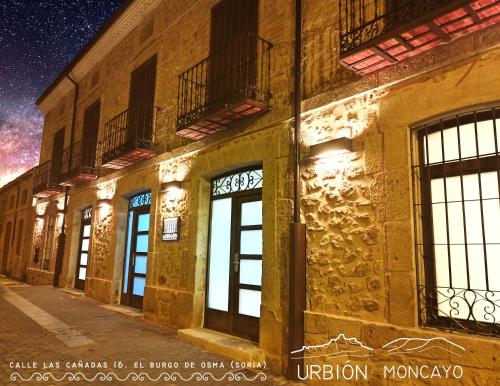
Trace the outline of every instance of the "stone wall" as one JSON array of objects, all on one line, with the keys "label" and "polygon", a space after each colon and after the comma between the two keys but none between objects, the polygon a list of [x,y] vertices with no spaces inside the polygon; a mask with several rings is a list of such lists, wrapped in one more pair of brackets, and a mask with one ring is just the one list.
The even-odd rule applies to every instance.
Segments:
[{"label": "stone wall", "polygon": [[307,249],[309,310],[317,312],[378,320],[385,320],[386,294],[383,267],[383,240],[386,204],[384,199],[385,193],[381,184],[382,162],[381,154],[382,134],[378,132],[376,118],[377,106],[380,96],[371,95],[336,107],[331,110],[321,111],[308,115],[303,126],[305,141],[317,143],[345,135],[356,138],[353,153],[334,158],[305,163],[302,174],[302,211],[307,227]]},{"label": "stone wall", "polygon": [[[16,179],[0,189],[0,273],[6,274],[17,279],[23,280],[25,277],[25,269],[31,257],[31,247],[32,243],[34,210],[32,206],[32,198],[31,194],[32,190],[33,180],[32,172],[28,171]],[[7,240],[7,228],[10,227],[10,231],[9,240]]]},{"label": "stone wall", "polygon": [[33,221],[29,224],[32,228],[33,236],[31,240],[30,253],[30,257],[27,263],[27,283],[34,285],[45,285],[52,284],[58,246],[58,239],[62,229],[64,215],[62,211],[64,207],[64,196],[60,195],[51,201],[37,201],[36,205],[33,209]]},{"label": "stone wall", "polygon": [[[326,159],[305,162],[302,175],[302,205],[307,226],[307,284],[306,345],[322,344],[343,333],[377,349],[371,357],[361,360],[355,356],[318,361],[329,364],[367,364],[376,384],[390,383],[383,375],[383,365],[462,365],[464,384],[487,384],[500,382],[495,356],[499,346],[498,339],[419,327],[416,263],[413,232],[415,219],[413,215],[410,143],[412,139],[410,128],[415,124],[436,116],[500,100],[498,89],[489,86],[496,76],[491,69],[497,67],[500,59],[500,50],[494,49],[452,66],[439,69],[401,83],[349,98],[306,113],[303,142],[315,143],[340,136],[347,130],[354,138],[354,152]],[[465,351],[460,357],[422,353],[413,355],[388,355],[379,349],[391,340],[403,337],[426,338],[443,337],[464,346]],[[423,379],[403,379],[403,384],[423,384]],[[478,364],[477,357],[484,358],[484,366]],[[307,360],[308,365],[318,360]]]},{"label": "stone wall", "polygon": [[[303,91],[305,96],[302,136],[302,148],[344,135],[354,137],[354,151],[329,160],[302,160],[301,207],[307,230],[307,278],[306,345],[321,344],[343,332],[378,348],[386,338],[404,336],[446,336],[466,346],[467,352],[460,361],[477,384],[491,383],[498,368],[493,358],[499,344],[490,339],[418,328],[410,152],[410,128],[414,123],[445,112],[500,99],[494,70],[499,64],[498,28],[475,34],[363,78],[341,67],[338,60],[337,3],[325,0],[304,3]],[[259,35],[275,44],[271,52],[271,111],[245,126],[238,127],[194,144],[175,135],[178,75],[208,55],[210,8],[216,0],[183,2],[164,1],[149,15],[80,81],[75,140],[81,139],[84,109],[96,100],[101,99],[100,138],[103,139],[104,123],[127,108],[131,71],[156,53],[158,59],[155,104],[161,107],[158,156],[120,171],[102,170],[98,180],[71,190],[67,219],[67,235],[62,284],[73,287],[78,249],[81,210],[89,205],[93,207],[92,236],[85,295],[110,303],[119,303],[122,283],[128,198],[146,189],[152,192],[149,252],[144,303],[144,317],[175,328],[201,327],[204,318],[209,212],[209,180],[213,176],[253,164],[263,164],[264,242],[262,307],[259,344],[272,371],[281,372],[286,367],[287,345],[289,223],[292,211],[291,140],[290,122],[293,105],[293,2],[260,0]],[[69,121],[71,93],[65,97],[65,112],[61,113],[58,103],[46,117],[41,161],[47,159],[54,131]],[[162,242],[162,217],[180,216],[182,237],[176,242]],[[182,193],[175,197],[159,191],[161,182],[182,180]],[[51,273],[34,266],[27,272],[32,283],[49,283]],[[46,236],[46,225],[36,224],[33,246],[42,248]],[[57,214],[56,197],[47,201],[45,217]],[[427,357],[421,355],[414,358],[394,357],[394,363],[418,362]],[[380,353],[364,362],[377,367],[384,360]],[[379,373],[374,374],[374,384],[384,384]],[[111,199],[111,204],[97,205],[97,199]],[[151,37],[143,34],[152,27]],[[454,363],[446,356],[444,363]]]}]

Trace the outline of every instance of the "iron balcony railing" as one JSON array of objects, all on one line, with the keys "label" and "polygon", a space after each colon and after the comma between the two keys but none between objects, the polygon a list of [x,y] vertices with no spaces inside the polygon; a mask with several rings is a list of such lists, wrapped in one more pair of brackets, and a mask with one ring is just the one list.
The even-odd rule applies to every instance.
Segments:
[{"label": "iron balcony railing", "polygon": [[57,182],[59,178],[59,173],[57,169],[51,166],[51,161],[49,160],[39,165],[35,170],[34,174],[33,189],[33,193],[36,194],[43,192],[47,190],[54,190],[56,191],[61,189]]},{"label": "iron balcony railing", "polygon": [[100,144],[100,151],[102,159],[102,165],[133,149],[138,149],[153,150],[155,141],[155,133],[157,126],[160,109],[156,106],[145,104],[137,104],[122,112],[114,117],[105,124],[105,130],[104,135]]},{"label": "iron balcony railing", "polygon": [[454,8],[469,4],[471,0],[442,0],[438,1],[434,0],[339,0],[340,50],[341,57],[346,54],[358,49],[368,43],[382,36],[391,31],[394,31],[411,23],[416,25],[424,18],[429,17],[429,20],[438,15]]},{"label": "iron balcony railing", "polygon": [[61,168],[61,174],[63,178],[69,174],[76,173],[79,171],[95,172],[96,166],[96,149],[97,142],[89,139],[83,139],[73,144],[63,152],[63,158]]},{"label": "iron balcony railing", "polygon": [[178,96],[177,129],[179,130],[221,109],[242,101],[248,98],[267,105],[271,96],[270,91],[270,51],[272,47],[271,43],[251,33],[245,33],[240,35],[228,45],[195,65],[178,76]]}]

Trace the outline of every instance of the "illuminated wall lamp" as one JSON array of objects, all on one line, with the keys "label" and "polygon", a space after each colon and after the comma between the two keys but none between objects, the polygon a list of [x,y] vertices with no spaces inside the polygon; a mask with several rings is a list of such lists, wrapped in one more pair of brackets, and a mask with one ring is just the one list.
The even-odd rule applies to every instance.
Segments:
[{"label": "illuminated wall lamp", "polygon": [[98,207],[111,206],[112,204],[112,200],[107,198],[103,198],[105,199],[98,199],[97,201],[97,205]]},{"label": "illuminated wall lamp", "polygon": [[171,181],[163,183],[162,183],[160,188],[162,192],[169,192],[181,189],[182,183],[181,181],[173,180],[175,181]]},{"label": "illuminated wall lamp", "polygon": [[310,146],[309,152],[306,155],[307,158],[315,159],[319,159],[328,157],[334,155],[350,152],[353,150],[352,139],[347,137],[342,137],[324,142]]}]

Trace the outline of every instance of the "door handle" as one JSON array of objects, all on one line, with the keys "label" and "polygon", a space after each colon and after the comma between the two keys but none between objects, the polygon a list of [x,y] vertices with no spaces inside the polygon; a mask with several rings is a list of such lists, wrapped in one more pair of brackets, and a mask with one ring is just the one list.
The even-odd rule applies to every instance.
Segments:
[{"label": "door handle", "polygon": [[239,270],[239,254],[237,253],[234,254],[233,265],[233,270],[234,272],[238,272]]}]

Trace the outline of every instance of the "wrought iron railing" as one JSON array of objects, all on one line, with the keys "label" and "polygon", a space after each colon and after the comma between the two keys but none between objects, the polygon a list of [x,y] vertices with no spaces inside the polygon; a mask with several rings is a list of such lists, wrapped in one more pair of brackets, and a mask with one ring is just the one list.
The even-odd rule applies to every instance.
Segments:
[{"label": "wrought iron railing", "polygon": [[500,291],[442,287],[435,287],[431,288],[422,286],[419,289],[419,294],[420,318],[423,325],[467,332],[490,336],[500,336]]},{"label": "wrought iron railing", "polygon": [[270,91],[270,51],[272,47],[271,43],[251,33],[246,33],[240,35],[228,45],[195,65],[178,76],[178,96],[177,129],[183,128],[223,108],[249,98],[267,105],[271,96]]},{"label": "wrought iron railing", "polygon": [[39,165],[35,170],[33,178],[34,178],[33,183],[33,189],[34,193],[38,193],[44,190],[49,187],[54,186],[52,187],[58,186],[57,183],[59,177],[59,173],[57,172],[56,168],[51,167],[51,161],[49,160]]},{"label": "wrought iron railing", "polygon": [[395,30],[410,23],[418,23],[419,20],[426,16],[432,17],[442,11],[470,3],[470,0],[442,0],[438,1],[434,0],[339,0],[340,49],[341,56],[354,50],[390,31]]},{"label": "wrought iron railing", "polygon": [[93,171],[96,167],[96,158],[97,142],[89,139],[83,139],[73,144],[64,150],[61,168],[61,175],[64,176],[71,172],[79,170],[83,171],[85,169],[88,171]]},{"label": "wrought iron railing", "polygon": [[160,109],[156,106],[144,104],[137,104],[122,112],[114,117],[105,124],[105,130],[104,135],[100,144],[100,151],[103,164],[110,160],[113,160],[121,154],[133,148],[138,148],[150,150],[154,150],[155,134]]}]

